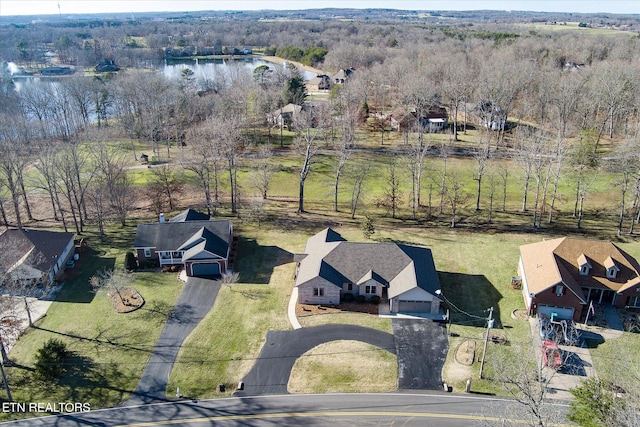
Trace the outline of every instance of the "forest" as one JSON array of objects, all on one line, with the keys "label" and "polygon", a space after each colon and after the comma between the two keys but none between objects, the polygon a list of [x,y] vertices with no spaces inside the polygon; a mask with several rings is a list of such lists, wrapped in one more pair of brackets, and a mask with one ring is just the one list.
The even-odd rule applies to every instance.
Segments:
[{"label": "forest", "polygon": [[[189,204],[216,215],[237,215],[260,222],[307,211],[328,213],[339,221],[401,220],[423,225],[476,229],[541,229],[617,236],[634,234],[640,217],[640,40],[637,15],[569,16],[485,13],[462,15],[384,13],[344,18],[348,11],[320,10],[305,14],[259,17],[246,13],[127,18],[45,19],[28,23],[4,22],[0,28],[2,72],[0,98],[0,222],[19,227],[36,220],[82,233],[88,223],[104,234],[109,224],[124,224],[142,211],[160,213]],[[215,58],[232,64],[231,58],[278,56],[293,62],[274,62],[251,70],[231,65],[229,74],[211,79],[197,77],[186,64],[179,78],[168,79],[158,69],[173,55],[192,61]],[[297,60],[324,76],[351,69],[349,78],[320,91],[307,88]],[[424,126],[424,118],[437,108],[446,108],[449,125],[438,131]],[[303,106],[289,121],[278,119],[278,111],[291,103]],[[36,203],[47,205],[45,218],[34,213]],[[151,156],[150,165],[139,164],[143,152]],[[96,64],[114,65],[105,73]]]}]

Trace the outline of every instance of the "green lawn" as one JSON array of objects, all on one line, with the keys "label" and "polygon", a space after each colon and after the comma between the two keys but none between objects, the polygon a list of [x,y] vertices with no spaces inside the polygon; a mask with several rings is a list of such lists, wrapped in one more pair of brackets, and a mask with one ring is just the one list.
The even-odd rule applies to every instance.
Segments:
[{"label": "green lawn", "polygon": [[[132,226],[112,231],[115,237],[110,240],[110,245],[103,246],[90,239],[90,252],[82,254],[74,270],[75,276],[67,281],[44,317],[21,337],[9,354],[10,359],[18,365],[7,369],[14,400],[25,402],[87,402],[94,409],[116,406],[128,397],[136,385],[169,314],[183,287],[174,274],[143,272],[135,273],[133,286],[145,300],[144,306],[139,310],[126,314],[116,314],[104,289],[95,294],[91,291],[88,278],[101,268],[122,267],[124,258],[123,246],[131,245]],[[34,379],[32,373],[36,352],[49,338],[57,338],[64,342],[72,353],[68,370],[60,379],[45,383]],[[9,414],[2,414],[2,419],[8,419]]]}]

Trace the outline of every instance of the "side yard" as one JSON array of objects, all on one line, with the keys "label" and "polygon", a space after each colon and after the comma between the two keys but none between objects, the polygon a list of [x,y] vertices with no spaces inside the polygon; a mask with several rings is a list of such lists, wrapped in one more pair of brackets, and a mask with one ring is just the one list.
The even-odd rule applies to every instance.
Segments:
[{"label": "side yard", "polygon": [[[127,314],[116,314],[104,289],[93,294],[88,278],[100,269],[123,265],[125,249],[130,242],[106,242],[104,246],[97,244],[98,239],[88,238],[92,251],[84,255],[72,278],[67,280],[45,316],[23,335],[9,353],[9,357],[16,365],[6,369],[14,400],[25,402],[86,402],[94,409],[116,406],[128,397],[136,386],[151,351],[183,286],[177,279],[175,274],[163,274],[151,272],[135,272],[133,286],[145,300],[144,306],[138,310]],[[50,338],[60,339],[72,353],[66,371],[58,380],[43,382],[32,377],[36,351]],[[121,230],[121,236],[132,231],[128,228]],[[46,414],[19,414],[26,417]],[[9,414],[1,414],[0,419],[8,419]]]}]

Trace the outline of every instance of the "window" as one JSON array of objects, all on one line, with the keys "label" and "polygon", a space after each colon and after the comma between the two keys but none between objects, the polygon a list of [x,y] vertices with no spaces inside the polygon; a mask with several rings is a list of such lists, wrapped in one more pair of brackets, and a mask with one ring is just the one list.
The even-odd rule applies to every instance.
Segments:
[{"label": "window", "polygon": [[607,278],[616,278],[617,274],[617,269],[614,267],[607,269],[607,273],[606,274]]},{"label": "window", "polygon": [[366,286],[365,289],[365,293],[368,294],[376,294],[376,287],[375,285],[373,286]]},{"label": "window", "polygon": [[561,285],[557,285],[555,289],[555,292],[557,296],[562,296],[563,294],[563,286]]},{"label": "window", "polygon": [[314,287],[313,290],[313,295],[316,296],[324,296],[324,288],[318,288]]},{"label": "window", "polygon": [[144,251],[144,256],[147,258],[151,257],[151,249],[149,248],[145,248]]},{"label": "window", "polygon": [[589,266],[585,264],[585,265],[582,266],[580,271],[580,275],[588,275],[589,271]]},{"label": "window", "polygon": [[629,303],[628,305],[629,307],[640,308],[640,296],[634,296],[629,298]]},{"label": "window", "polygon": [[353,284],[351,283],[347,283],[346,286],[346,290],[349,291],[353,291]]}]

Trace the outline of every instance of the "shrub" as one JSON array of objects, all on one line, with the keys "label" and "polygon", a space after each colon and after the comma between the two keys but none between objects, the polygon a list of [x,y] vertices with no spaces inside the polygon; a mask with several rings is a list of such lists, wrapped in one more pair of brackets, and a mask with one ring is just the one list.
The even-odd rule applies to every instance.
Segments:
[{"label": "shrub", "polygon": [[128,270],[132,271],[136,269],[137,267],[137,261],[134,254],[130,251],[126,253],[125,258],[125,268]]},{"label": "shrub", "polygon": [[66,369],[64,365],[70,354],[66,348],[66,344],[60,340],[51,338],[47,341],[41,349],[37,350],[35,368],[35,375],[42,380],[50,380],[60,377]]},{"label": "shrub", "polygon": [[366,301],[366,297],[363,295],[357,295],[355,298],[356,302],[360,303],[364,303]]},{"label": "shrub", "polygon": [[355,298],[355,296],[351,293],[346,293],[342,295],[342,301],[345,302],[353,302]]},{"label": "shrub", "polygon": [[380,299],[382,299],[377,295],[372,295],[370,299],[371,303],[376,304],[376,305],[380,303]]}]

